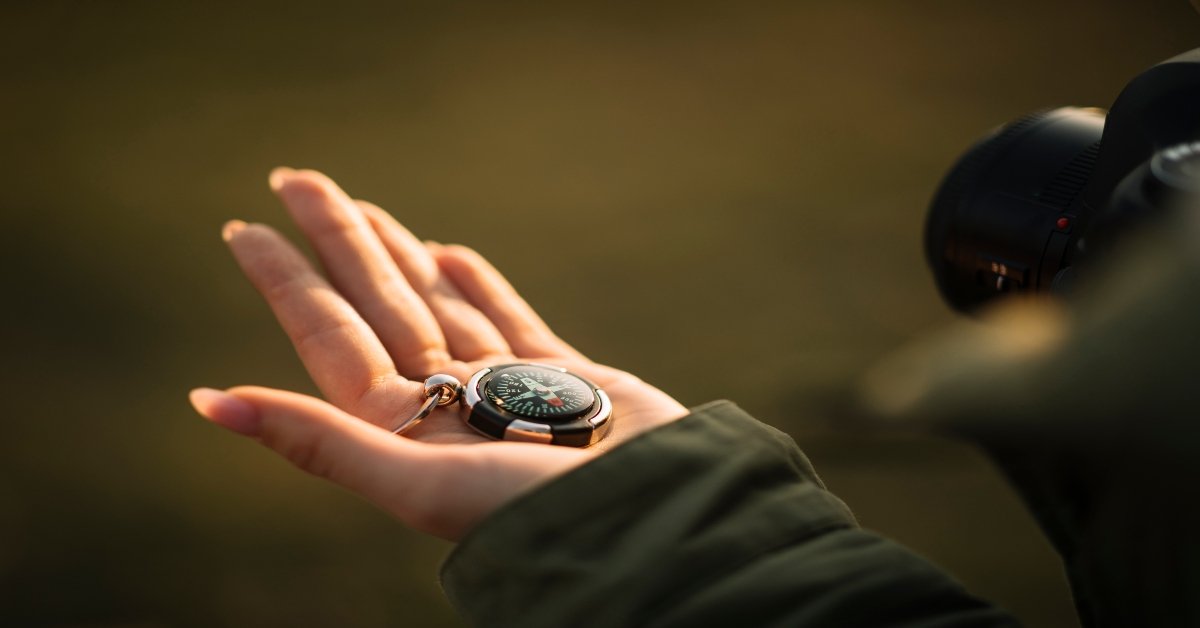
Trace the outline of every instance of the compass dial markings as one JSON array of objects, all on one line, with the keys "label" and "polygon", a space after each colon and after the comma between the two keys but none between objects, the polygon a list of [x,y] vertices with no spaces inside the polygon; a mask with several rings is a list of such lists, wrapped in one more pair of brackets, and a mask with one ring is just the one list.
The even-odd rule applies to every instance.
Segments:
[{"label": "compass dial markings", "polygon": [[595,396],[590,386],[578,377],[550,368],[533,365],[517,365],[501,369],[486,383],[485,392],[489,401],[509,411],[529,418],[547,420],[564,420],[576,417],[588,411],[595,402]]}]

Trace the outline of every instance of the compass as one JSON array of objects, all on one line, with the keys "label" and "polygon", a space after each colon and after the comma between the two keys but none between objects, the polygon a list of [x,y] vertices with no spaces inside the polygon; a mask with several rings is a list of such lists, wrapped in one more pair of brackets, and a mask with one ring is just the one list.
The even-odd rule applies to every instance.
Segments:
[{"label": "compass", "polygon": [[520,416],[537,420],[557,421],[573,418],[588,411],[595,402],[595,395],[587,382],[577,376],[549,367],[534,365],[516,365],[499,369],[489,377],[484,389],[485,397],[491,402],[502,408]]},{"label": "compass", "polygon": [[498,439],[584,447],[597,442],[608,430],[612,407],[607,395],[592,382],[563,368],[543,364],[524,363],[500,365],[481,369],[472,376],[462,394],[462,413],[468,425],[487,436]]}]

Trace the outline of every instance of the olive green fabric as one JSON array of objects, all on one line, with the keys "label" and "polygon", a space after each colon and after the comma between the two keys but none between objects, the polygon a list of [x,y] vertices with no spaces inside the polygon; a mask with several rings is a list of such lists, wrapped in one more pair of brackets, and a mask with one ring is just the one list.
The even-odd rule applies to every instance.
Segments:
[{"label": "olive green fabric", "polygon": [[454,605],[473,626],[837,626],[995,626],[1015,623],[1007,614],[970,596],[951,577],[899,545],[858,528],[849,509],[826,489],[791,438],[755,420],[727,401],[701,406],[684,419],[641,436],[521,498],[494,514],[458,546],[443,567],[443,586]]}]

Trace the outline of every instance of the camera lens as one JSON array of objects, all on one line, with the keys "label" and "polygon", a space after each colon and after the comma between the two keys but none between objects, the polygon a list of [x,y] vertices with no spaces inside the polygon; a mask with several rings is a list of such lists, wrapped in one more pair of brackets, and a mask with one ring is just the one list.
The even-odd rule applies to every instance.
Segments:
[{"label": "camera lens", "polygon": [[1096,109],[1062,108],[1033,114],[994,131],[970,149],[951,169],[934,199],[927,218],[925,240],[927,258],[941,294],[955,309],[970,311],[1006,292],[1048,292],[1070,263],[1073,242],[1089,216],[1078,196],[1090,178],[1098,153],[1106,114]]}]

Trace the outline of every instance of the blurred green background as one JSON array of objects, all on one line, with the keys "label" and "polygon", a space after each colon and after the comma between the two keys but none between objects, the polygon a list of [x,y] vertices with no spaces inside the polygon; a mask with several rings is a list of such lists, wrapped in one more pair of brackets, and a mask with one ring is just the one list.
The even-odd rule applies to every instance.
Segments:
[{"label": "blurred green background", "polygon": [[295,234],[266,187],[267,170],[278,164],[323,169],[353,194],[379,203],[424,237],[469,243],[494,260],[562,335],[596,359],[633,371],[690,404],[726,396],[797,437],[834,491],[852,504],[864,525],[908,544],[1036,627],[1075,623],[1058,561],[999,476],[970,448],[929,436],[849,433],[820,412],[822,398],[889,350],[952,320],[927,276],[919,247],[924,208],[946,167],[984,130],[1035,109],[1066,104],[1107,106],[1130,76],[1164,58],[1200,44],[1200,19],[1184,0],[836,1],[616,5],[612,3],[194,3],[17,1],[0,7],[0,106],[3,305],[5,422],[0,437],[0,624],[9,625],[157,626],[459,625],[436,584],[436,566],[450,546],[403,529],[354,497],[294,471],[273,455],[199,420],[185,403],[188,388],[251,383],[313,391],[284,337],[225,252],[217,232],[228,218],[270,222]]}]

